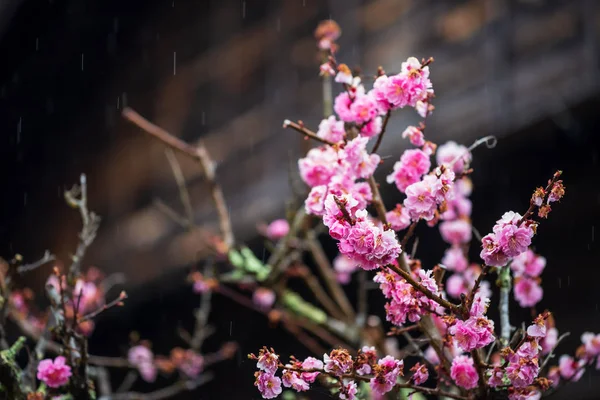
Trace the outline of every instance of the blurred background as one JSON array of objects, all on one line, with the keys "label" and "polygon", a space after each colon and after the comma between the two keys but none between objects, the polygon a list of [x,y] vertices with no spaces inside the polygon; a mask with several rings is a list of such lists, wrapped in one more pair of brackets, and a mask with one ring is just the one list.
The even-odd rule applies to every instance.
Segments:
[{"label": "blurred background", "polygon": [[[103,315],[90,343],[96,353],[124,354],[131,329],[153,342],[156,353],[167,352],[176,340],[176,327],[193,325],[191,312],[199,302],[184,279],[190,268],[203,262],[205,246],[198,235],[186,232],[154,206],[157,198],[176,209],[179,205],[178,190],[162,146],[120,117],[121,110],[127,105],[189,143],[202,139],[218,164],[217,173],[229,205],[237,240],[251,245],[259,257],[266,251],[256,229],[257,223],[283,217],[292,191],[289,176],[296,174],[295,160],[302,155],[302,140],[296,133],[282,130],[282,119],[300,119],[315,130],[322,116],[319,62],[313,32],[319,21],[332,17],[343,28],[338,59],[371,75],[379,65],[394,72],[408,56],[436,58],[430,73],[436,94],[434,114],[428,118],[427,137],[438,144],[450,139],[468,145],[481,136],[496,135],[500,143],[493,149],[478,148],[474,154],[473,225],[485,233],[505,210],[525,211],[532,188],[544,184],[556,168],[563,170],[568,193],[541,228],[534,246],[549,262],[543,275],[545,294],[541,306],[554,311],[560,331],[573,331],[562,347],[572,353],[583,330],[600,331],[600,253],[597,238],[600,234],[600,99],[600,3],[596,0],[283,0],[141,0],[118,1],[6,0],[0,3],[0,130],[3,193],[0,226],[1,255],[8,258],[18,251],[30,260],[39,258],[46,248],[65,259],[76,246],[79,215],[64,205],[62,193],[84,172],[88,175],[90,207],[103,217],[98,237],[84,261],[109,273],[124,271],[131,299],[124,308]],[[291,337],[279,329],[269,329],[266,319],[216,295],[211,320],[220,334],[207,342],[208,349],[226,340],[238,341],[241,349],[237,360],[217,366],[215,379],[197,391],[178,398],[259,398],[252,384],[254,366],[244,355],[268,343],[284,354],[303,355]],[[217,230],[217,220],[198,166],[179,156],[200,225]],[[406,145],[400,135],[406,125],[417,122],[415,113],[406,112],[393,116],[380,152],[385,161],[379,169],[381,183]],[[418,255],[429,268],[439,261],[445,247],[436,230],[421,228]],[[600,399],[598,375],[590,373],[555,398]],[[401,199],[394,186],[381,184],[388,208]],[[49,271],[41,269],[30,284],[40,288]],[[528,319],[528,311],[514,310],[512,315]],[[316,390],[310,398],[328,398],[327,393]],[[335,243],[325,242],[332,258],[335,254]],[[371,301],[377,306],[383,301],[373,292]],[[150,390],[152,385],[139,384],[138,390]]]}]

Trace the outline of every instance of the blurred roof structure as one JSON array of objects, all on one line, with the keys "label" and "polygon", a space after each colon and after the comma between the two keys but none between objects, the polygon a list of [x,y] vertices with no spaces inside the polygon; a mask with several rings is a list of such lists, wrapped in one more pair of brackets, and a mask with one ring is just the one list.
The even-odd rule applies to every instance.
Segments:
[{"label": "blurred roof structure", "polygon": [[[57,102],[52,103],[53,112],[69,116],[71,121],[53,125],[55,129],[68,129],[73,137],[89,134],[94,139],[73,146],[92,158],[77,165],[62,165],[63,170],[90,169],[93,204],[106,221],[88,257],[104,267],[139,271],[136,279],[144,280],[159,275],[166,266],[187,264],[197,258],[202,246],[199,236],[185,232],[153,205],[157,197],[174,208],[179,207],[178,190],[161,145],[120,119],[119,112],[126,104],[189,143],[201,139],[218,164],[217,175],[224,189],[238,238],[244,240],[255,235],[255,222],[280,217],[291,191],[288,176],[290,161],[299,157],[301,138],[280,128],[283,118],[300,119],[315,129],[322,113],[315,44],[311,33],[320,20],[330,17],[339,22],[343,30],[339,58],[352,66],[360,64],[367,76],[381,64],[388,71],[398,70],[401,62],[409,56],[436,58],[432,68],[436,110],[428,122],[428,137],[437,142],[451,139],[467,144],[484,135],[505,136],[541,119],[554,115],[598,93],[600,57],[600,4],[593,0],[463,0],[443,1],[379,0],[284,1],[133,2],[129,11],[112,5],[76,6],[66,1],[66,19],[72,23],[63,35],[71,39],[63,46],[80,46],[63,52],[61,61],[52,60],[51,52],[42,59],[50,67],[40,73],[40,60],[32,57],[14,70],[20,79],[5,82],[2,99],[8,104],[12,98],[40,94],[26,84],[72,78],[80,64],[86,75],[75,84],[84,87],[100,79],[90,94],[87,89],[72,89],[89,100],[77,109],[78,116]],[[179,156],[196,210],[196,222],[216,229],[216,216],[197,165]],[[389,170],[404,146],[399,135],[407,124],[417,120],[408,111],[392,119],[382,152],[390,157],[379,169],[382,175]],[[77,220],[61,226],[53,247],[67,252],[73,243],[64,236],[76,229]],[[80,52],[85,39],[97,37],[106,47]],[[10,117],[11,123],[41,116],[25,116],[13,102]],[[102,15],[100,27],[88,28],[92,15]],[[58,35],[45,46],[61,48]],[[61,84],[49,84],[49,91],[60,92]],[[63,71],[67,59],[71,63],[68,72]],[[81,31],[83,39],[72,38]]]}]

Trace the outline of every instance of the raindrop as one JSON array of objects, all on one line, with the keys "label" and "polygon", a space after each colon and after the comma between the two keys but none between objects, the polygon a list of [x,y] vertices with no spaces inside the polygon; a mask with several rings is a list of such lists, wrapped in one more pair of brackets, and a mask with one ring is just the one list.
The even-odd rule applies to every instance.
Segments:
[{"label": "raindrop", "polygon": [[281,30],[281,19],[279,18],[277,18],[277,31],[280,32]]},{"label": "raindrop", "polygon": [[117,33],[119,29],[119,21],[118,17],[115,17],[113,20],[113,29],[114,33]]},{"label": "raindrop", "polygon": [[306,5],[306,0],[303,0],[303,7],[307,6]]},{"label": "raindrop", "polygon": [[17,129],[17,143],[20,143],[20,140],[22,128],[22,117],[20,117],[18,122]]},{"label": "raindrop", "polygon": [[595,226],[592,226],[592,230],[591,241],[594,242],[595,238]]},{"label": "raindrop", "polygon": [[242,3],[242,18],[245,18],[246,16],[246,3],[244,0]]},{"label": "raindrop", "polygon": [[120,107],[120,96],[118,96],[117,99],[116,108],[119,109]]},{"label": "raindrop", "polygon": [[174,52],[173,55],[173,75],[176,75],[176,52]]},{"label": "raindrop", "polygon": [[175,6],[175,1],[173,0],[172,4],[172,8],[176,7]]},{"label": "raindrop", "polygon": [[233,321],[230,321],[230,328],[229,333],[231,337],[232,335]]},{"label": "raindrop", "polygon": [[81,69],[83,72],[84,68],[84,53],[82,53],[81,56]]},{"label": "raindrop", "polygon": [[562,278],[558,278],[558,286],[560,290],[562,285],[561,279]]},{"label": "raindrop", "polygon": [[206,116],[204,111],[202,111],[201,116],[201,124],[204,126],[206,123]]},{"label": "raindrop", "polygon": [[123,92],[122,95],[122,104],[124,108],[127,107],[127,96],[126,92]]}]

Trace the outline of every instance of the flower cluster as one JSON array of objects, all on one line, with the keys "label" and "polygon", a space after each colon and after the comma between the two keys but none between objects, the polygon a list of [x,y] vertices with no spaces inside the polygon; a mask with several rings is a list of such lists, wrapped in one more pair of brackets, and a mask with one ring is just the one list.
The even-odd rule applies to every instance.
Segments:
[{"label": "flower cluster", "polygon": [[536,305],[543,297],[543,290],[540,284],[541,282],[540,276],[546,264],[546,258],[535,254],[532,250],[529,249],[513,259],[510,266],[514,276],[514,296],[521,307],[531,307]]},{"label": "flower cluster", "polygon": [[[385,270],[377,273],[373,280],[380,284],[380,288],[385,297],[390,301],[385,305],[387,320],[395,325],[402,326],[408,321],[412,322],[416,322],[420,320],[422,316],[430,313],[438,309],[438,304],[417,290],[403,278],[393,271],[389,270]],[[439,295],[440,291],[436,282],[431,276],[431,271],[426,271],[419,269],[415,274],[420,283],[434,294]]]},{"label": "flower cluster", "polygon": [[[374,347],[363,347],[354,359],[346,349],[334,349],[328,354],[323,354],[323,361],[310,356],[302,361],[292,357],[290,362],[284,365],[279,360],[279,356],[271,349],[262,348],[257,356],[250,353],[249,358],[257,361],[258,370],[255,374],[255,383],[263,398],[269,399],[277,397],[282,391],[282,386],[301,392],[309,390],[310,386],[321,373],[337,380],[339,387],[339,398],[345,400],[357,400],[357,380],[368,382],[374,396],[382,396],[391,391],[398,383],[398,378],[404,375],[404,362],[388,355],[378,360]],[[429,373],[426,366],[417,364],[410,371],[414,373],[411,379],[416,385],[423,383],[428,379]],[[282,371],[281,378],[275,375],[280,367]]]},{"label": "flower cluster", "polygon": [[67,384],[72,374],[70,366],[66,364],[66,359],[62,356],[58,356],[54,360],[46,359],[39,362],[37,369],[37,378],[51,388],[57,388]]}]

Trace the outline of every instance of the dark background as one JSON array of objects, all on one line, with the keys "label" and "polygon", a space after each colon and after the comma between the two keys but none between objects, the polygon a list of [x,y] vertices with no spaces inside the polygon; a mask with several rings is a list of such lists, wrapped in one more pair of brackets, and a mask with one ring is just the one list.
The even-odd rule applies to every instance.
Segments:
[{"label": "dark background", "polygon": [[[101,232],[85,262],[109,272],[125,271],[131,297],[125,308],[105,313],[91,339],[92,352],[118,356],[126,351],[129,331],[135,330],[154,343],[155,352],[165,354],[177,343],[176,326],[192,327],[192,311],[198,301],[184,278],[201,254],[198,243],[152,213],[152,202],[157,196],[177,205],[177,192],[161,147],[120,119],[119,112],[126,103],[190,142],[202,137],[219,164],[218,174],[230,203],[238,240],[250,244],[258,255],[264,253],[254,222],[282,216],[289,193],[287,162],[300,154],[298,137],[280,129],[282,118],[301,118],[316,127],[320,113],[320,91],[312,32],[318,21],[331,17],[342,23],[341,58],[372,69],[380,63],[391,70],[409,55],[436,57],[431,73],[439,106],[428,124],[428,136],[440,144],[450,138],[466,144],[492,133],[501,138],[495,149],[478,148],[474,155],[473,225],[485,233],[505,210],[525,211],[532,188],[544,184],[556,168],[563,170],[567,194],[539,229],[535,249],[549,260],[543,276],[545,295],[540,307],[553,310],[560,330],[573,332],[561,348],[571,353],[585,330],[600,332],[598,227],[600,222],[599,106],[598,69],[599,7],[595,1],[409,1],[149,1],[9,1],[0,18],[0,109],[2,200],[0,227],[1,256],[9,257],[18,252],[33,260],[49,248],[64,258],[75,247],[79,216],[63,205],[62,192],[85,172],[90,183],[91,207],[104,216]],[[284,354],[307,355],[283,329],[268,329],[266,319],[216,295],[211,320],[220,333],[206,342],[206,351],[215,350],[224,339],[238,342],[241,349],[236,360],[215,366],[216,378],[204,387],[179,398],[259,398],[252,384],[254,366],[244,356],[268,343]],[[214,223],[207,193],[193,166],[182,161],[201,223]],[[419,227],[419,255],[426,266],[434,266],[445,249],[437,231]],[[392,122],[382,151],[391,157],[379,170],[388,171],[404,146],[398,136],[411,117],[399,116]],[[587,373],[582,380],[556,396],[595,399],[600,391],[596,373]],[[527,309],[511,311],[512,321],[530,318]],[[29,284],[40,287],[48,272],[41,269]],[[372,292],[372,310],[380,310],[381,297]],[[397,199],[389,186],[385,191],[391,207]],[[325,391],[314,389],[310,398],[327,398]],[[327,249],[335,256],[335,245],[326,240]],[[153,386],[140,383],[135,389],[151,390]]]}]

